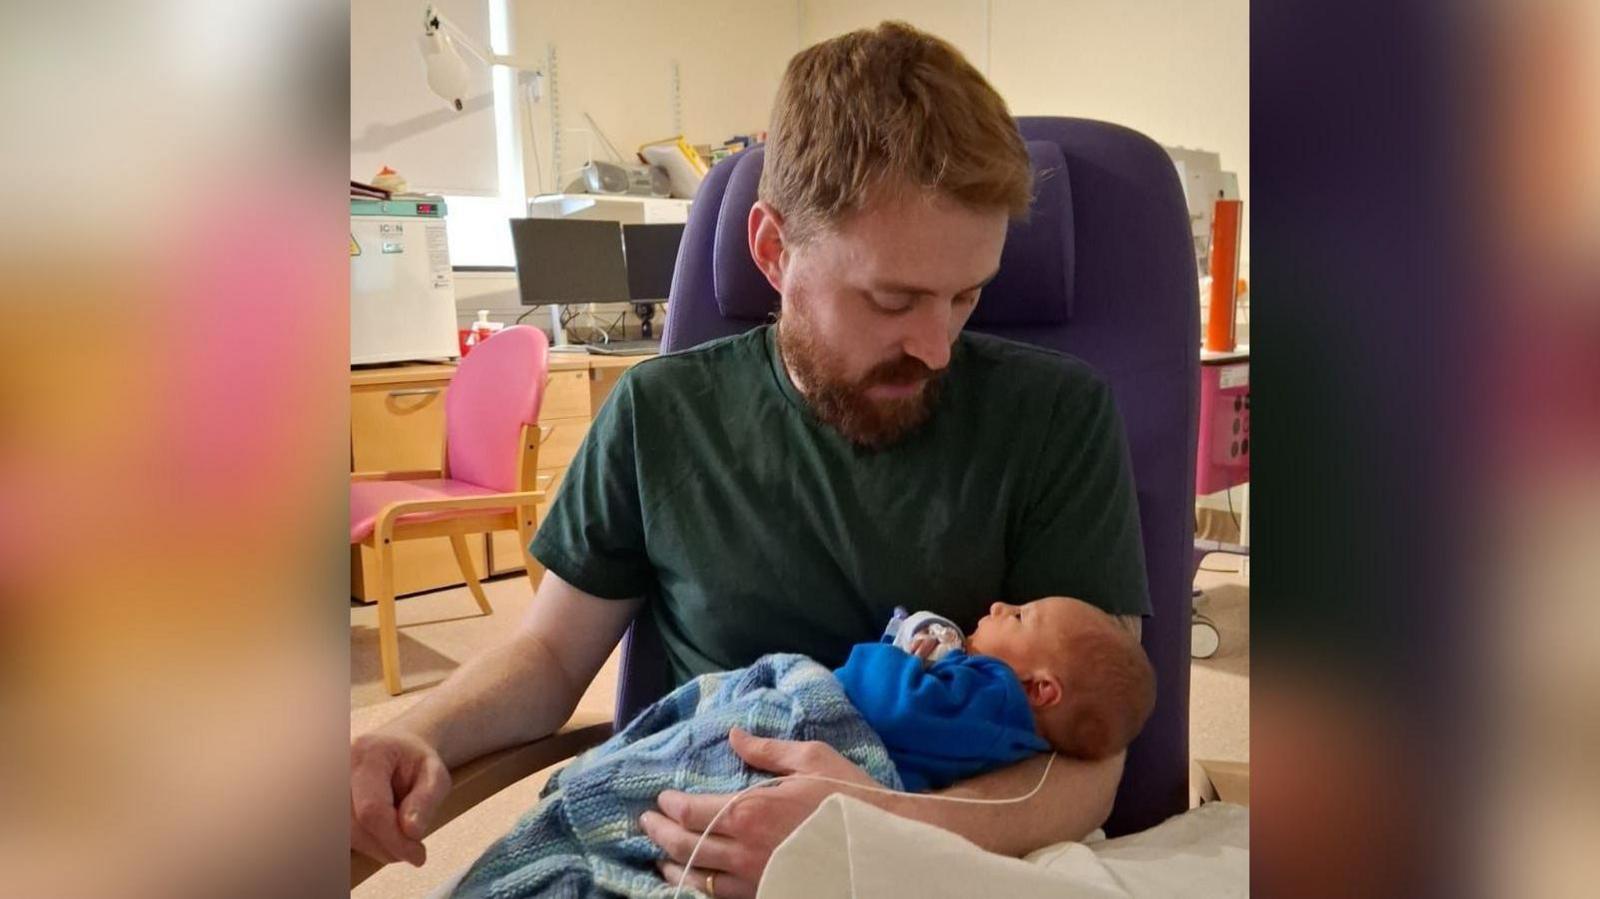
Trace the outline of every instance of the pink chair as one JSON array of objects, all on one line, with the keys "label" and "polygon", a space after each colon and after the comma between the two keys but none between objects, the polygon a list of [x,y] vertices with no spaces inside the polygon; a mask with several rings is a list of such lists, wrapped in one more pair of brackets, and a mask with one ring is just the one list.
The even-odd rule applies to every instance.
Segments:
[{"label": "pink chair", "polygon": [[521,325],[504,330],[476,347],[460,364],[445,397],[445,437],[440,470],[353,472],[350,496],[350,542],[375,549],[379,567],[377,582],[381,658],[385,685],[390,695],[401,692],[393,574],[393,543],[404,540],[449,536],[459,567],[483,615],[493,613],[468,553],[465,536],[504,530],[516,530],[531,580],[537,584],[537,565],[526,551],[535,531],[537,504],[546,498],[536,472],[539,447],[547,433],[536,424],[548,374],[548,342],[542,330]]}]

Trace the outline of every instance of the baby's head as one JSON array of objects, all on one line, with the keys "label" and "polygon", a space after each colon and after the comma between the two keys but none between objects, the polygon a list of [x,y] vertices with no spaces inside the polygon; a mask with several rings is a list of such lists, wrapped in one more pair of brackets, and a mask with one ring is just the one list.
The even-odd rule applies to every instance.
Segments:
[{"label": "baby's head", "polygon": [[988,617],[981,619],[968,641],[968,650],[1004,661],[1021,680],[1041,735],[1063,754],[1084,759],[1099,759],[1123,750],[1139,732],[1153,708],[1155,690],[1154,673],[1139,642],[1107,613],[1081,600],[1064,597],[1049,597],[1018,606],[995,602]]}]

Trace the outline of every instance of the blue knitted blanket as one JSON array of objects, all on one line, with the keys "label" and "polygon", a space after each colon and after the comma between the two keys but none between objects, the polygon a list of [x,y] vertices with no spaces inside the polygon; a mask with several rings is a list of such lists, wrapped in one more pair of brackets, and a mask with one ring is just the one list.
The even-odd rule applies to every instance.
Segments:
[{"label": "blue knitted blanket", "polygon": [[702,676],[687,683],[642,712],[631,724],[551,777],[538,806],[481,856],[454,892],[456,897],[571,897],[622,896],[667,899],[676,886],[663,881],[653,864],[666,855],[644,835],[637,818],[667,789],[696,793],[732,793],[773,775],[749,769],[729,746],[728,731],[736,726],[762,737],[826,742],[886,787],[901,790],[900,780],[881,740],[860,716],[829,669],[801,655],[766,655],[747,668]]}]

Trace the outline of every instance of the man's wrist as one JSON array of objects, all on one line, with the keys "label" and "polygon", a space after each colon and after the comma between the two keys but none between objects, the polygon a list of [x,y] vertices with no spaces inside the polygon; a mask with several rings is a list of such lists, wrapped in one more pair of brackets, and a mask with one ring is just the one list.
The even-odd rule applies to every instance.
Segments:
[{"label": "man's wrist", "polygon": [[902,792],[888,793],[859,790],[839,790],[889,813],[905,818],[939,825],[935,812],[940,802],[917,798],[928,794],[922,794]]},{"label": "man's wrist", "polygon": [[415,708],[380,727],[378,731],[416,740],[425,744],[449,766],[459,763],[450,759],[445,746],[445,729],[442,723],[424,712],[418,714],[420,710]]}]

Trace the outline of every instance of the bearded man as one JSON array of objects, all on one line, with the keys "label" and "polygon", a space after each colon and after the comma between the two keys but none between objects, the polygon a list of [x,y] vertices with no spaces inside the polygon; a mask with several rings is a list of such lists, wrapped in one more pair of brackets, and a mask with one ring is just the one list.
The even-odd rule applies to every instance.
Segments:
[{"label": "bearded man", "polygon": [[[599,413],[530,549],[547,570],[527,617],[503,644],[470,661],[406,714],[352,746],[352,843],[383,861],[423,861],[426,823],[449,788],[447,766],[551,733],[564,723],[632,620],[643,614],[660,633],[674,686],[702,673],[745,666],[767,652],[802,653],[837,668],[855,643],[877,638],[897,604],[975,623],[998,600],[1018,604],[1046,595],[1080,596],[1136,627],[1149,608],[1137,510],[1122,428],[1107,387],[1084,363],[1054,352],[962,330],[998,266],[1009,220],[1027,214],[1032,191],[1030,161],[1005,103],[948,43],[900,24],[888,23],[808,47],[790,61],[775,102],[758,201],[748,216],[748,250],[782,299],[777,323],[641,363],[627,372]],[[858,792],[856,798],[961,834],[987,849],[1015,855],[1087,834],[1109,815],[1124,761],[1119,756],[1099,762],[1058,760],[1038,793],[1021,805],[979,806]],[[722,899],[752,896],[772,851],[828,794],[850,789],[802,779],[753,793],[722,818],[697,855],[689,883]],[[641,824],[671,858],[660,866],[670,883],[727,797],[667,792]],[[735,750],[755,768],[870,784],[870,778],[826,745],[761,739],[734,732]],[[1038,757],[952,786],[949,795],[1003,799],[1028,793],[1045,769]]]}]

